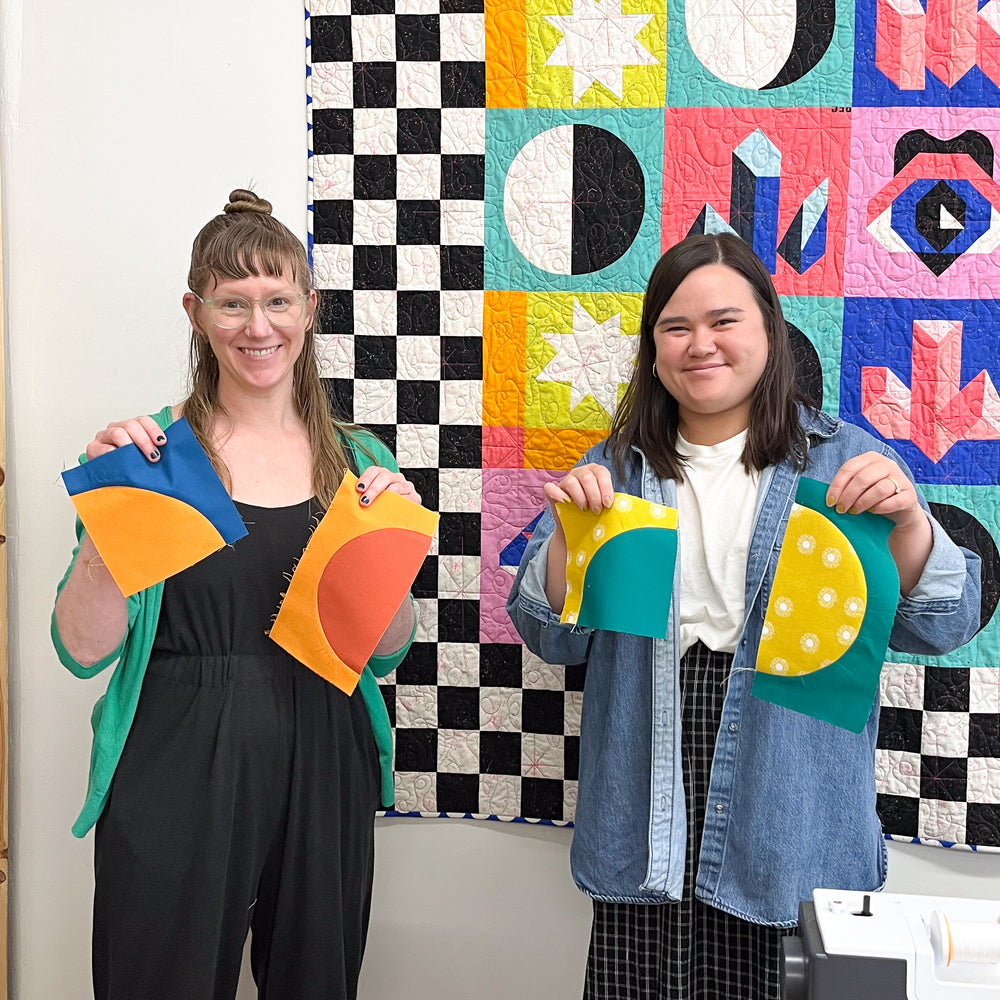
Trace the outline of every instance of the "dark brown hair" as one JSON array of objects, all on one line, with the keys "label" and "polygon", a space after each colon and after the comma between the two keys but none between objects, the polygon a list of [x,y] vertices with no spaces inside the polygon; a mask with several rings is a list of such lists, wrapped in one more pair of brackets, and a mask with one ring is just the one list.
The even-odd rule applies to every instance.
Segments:
[{"label": "dark brown hair", "polygon": [[[272,205],[247,189],[232,190],[223,212],[208,222],[194,239],[187,287],[197,295],[203,295],[211,282],[224,278],[237,279],[262,275],[278,277],[288,274],[303,293],[310,292],[311,274],[305,249],[293,233],[271,215]],[[312,453],[314,495],[327,508],[350,463],[346,443],[360,428],[334,420],[319,376],[315,351],[316,315],[314,310],[305,332],[303,348],[293,367],[293,404],[306,429]],[[228,489],[232,480],[219,455],[212,432],[217,417],[226,413],[218,397],[219,367],[206,336],[196,329],[192,329],[190,345],[190,394],[183,404],[183,413]]]},{"label": "dark brown hair", "polygon": [[653,373],[656,356],[653,329],[658,317],[682,281],[697,268],[719,263],[733,269],[748,282],[763,316],[768,342],[766,366],[752,393],[747,436],[741,461],[748,471],[761,470],[792,456],[798,469],[804,466],[807,443],[798,415],[798,403],[808,403],[796,385],[794,360],[780,303],[772,281],[762,262],[744,241],[732,234],[690,236],[667,251],[653,268],[644,297],[638,351],[634,372],[613,420],[607,445],[619,476],[623,476],[633,445],[641,450],[659,476],[683,481],[683,457],[677,452],[678,403]]}]

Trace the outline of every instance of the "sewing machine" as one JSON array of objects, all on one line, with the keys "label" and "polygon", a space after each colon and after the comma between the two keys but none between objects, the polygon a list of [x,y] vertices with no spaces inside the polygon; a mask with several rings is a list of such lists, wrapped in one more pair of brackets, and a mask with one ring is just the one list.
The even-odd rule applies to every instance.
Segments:
[{"label": "sewing machine", "polygon": [[1000,901],[816,889],[812,901],[799,904],[799,936],[784,938],[781,968],[782,1000],[1000,1000]]}]

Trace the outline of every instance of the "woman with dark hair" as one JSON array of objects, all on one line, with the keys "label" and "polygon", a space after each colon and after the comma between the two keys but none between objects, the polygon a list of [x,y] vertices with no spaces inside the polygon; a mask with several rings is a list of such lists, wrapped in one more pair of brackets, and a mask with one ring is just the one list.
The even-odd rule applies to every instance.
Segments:
[{"label": "woman with dark hair", "polygon": [[944,653],[969,640],[979,625],[979,559],[954,544],[931,516],[904,463],[893,451],[862,430],[818,412],[798,393],[786,326],[770,275],[745,243],[733,235],[690,237],[668,251],[654,268],[645,295],[636,366],[606,441],[592,448],[569,474],[544,488],[551,505],[566,501],[599,514],[618,490],[678,509],[678,558],[675,574],[662,584],[671,609],[666,640],[562,624],[567,546],[559,521],[548,510],[530,539],[508,601],[509,613],[529,649],[550,663],[588,663],[581,731],[578,803],[571,861],[576,884],[595,901],[585,992],[588,1000],[777,1000],[780,938],[796,925],[798,904],[817,887],[876,890],[885,882],[886,852],[875,807],[874,750],[878,719],[878,699],[860,735],[750,696],[755,657],[784,529],[801,474],[829,484],[826,502],[841,512],[872,511],[894,521],[888,544],[901,584],[890,646],[923,655]]},{"label": "woman with dark hair", "polygon": [[81,837],[96,823],[93,971],[96,1000],[224,1000],[236,995],[245,938],[252,928],[251,962],[260,997],[269,1000],[346,1000],[355,996],[367,929],[373,873],[375,810],[393,799],[391,730],[376,678],[400,663],[416,630],[412,601],[404,599],[350,697],[283,651],[266,635],[292,570],[349,467],[359,474],[358,503],[369,506],[387,489],[419,503],[420,499],[383,444],[363,429],[333,420],[319,376],[315,348],[317,301],[304,248],[291,231],[271,216],[271,205],[249,191],[239,190],[195,238],[183,307],[191,323],[191,391],[183,403],[100,430],[85,450],[88,460],[133,442],[152,463],[170,446],[170,423],[184,415],[232,496],[250,534],[185,571],[125,599],[78,521],[78,546],[58,592],[51,633],[62,663],[84,678],[116,664],[107,688],[93,715],[94,741],[88,797],[73,832]]}]

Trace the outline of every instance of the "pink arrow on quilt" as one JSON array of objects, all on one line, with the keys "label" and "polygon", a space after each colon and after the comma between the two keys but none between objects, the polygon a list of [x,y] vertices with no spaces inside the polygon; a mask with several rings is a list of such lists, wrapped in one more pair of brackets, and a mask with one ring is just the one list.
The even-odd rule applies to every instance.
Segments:
[{"label": "pink arrow on quilt", "polygon": [[887,367],[864,366],[861,373],[862,413],[884,438],[910,440],[934,462],[938,462],[956,442],[964,440],[1000,440],[1000,397],[988,373],[984,369],[965,385],[961,387],[962,322],[957,320],[918,320],[913,323],[911,387],[907,387],[898,376]]}]

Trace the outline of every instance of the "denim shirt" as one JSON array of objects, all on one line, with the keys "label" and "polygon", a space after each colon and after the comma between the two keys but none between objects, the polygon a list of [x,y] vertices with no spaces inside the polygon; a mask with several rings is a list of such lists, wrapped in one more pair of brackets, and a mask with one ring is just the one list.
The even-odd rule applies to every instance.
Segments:
[{"label": "denim shirt", "polygon": [[[887,858],[875,801],[874,754],[878,723],[878,698],[865,729],[859,735],[750,696],[755,658],[780,548],[800,475],[787,460],[762,472],[746,567],[745,620],[733,661],[714,753],[695,893],[704,902],[750,921],[788,928],[796,924],[798,903],[819,887],[872,890],[884,885]],[[544,594],[545,562],[554,520],[547,510],[525,552],[506,607],[527,648],[549,663],[588,663],[581,724],[579,793],[570,863],[578,888],[595,899],[612,902],[659,903],[680,899],[685,862],[686,816],[680,754],[681,693],[679,686],[679,556],[675,565],[668,637],[662,640],[560,624]],[[980,561],[977,555],[959,548],[932,518],[933,548],[918,584],[899,604],[890,640],[891,649],[926,655],[944,654],[969,640],[980,627]],[[893,450],[857,427],[803,408],[801,418],[810,443],[805,475],[829,483],[845,460],[868,450],[887,454],[910,474]],[[676,507],[675,481],[659,479],[636,448],[624,479],[618,479],[601,443],[580,459],[610,468],[617,490]]]}]

